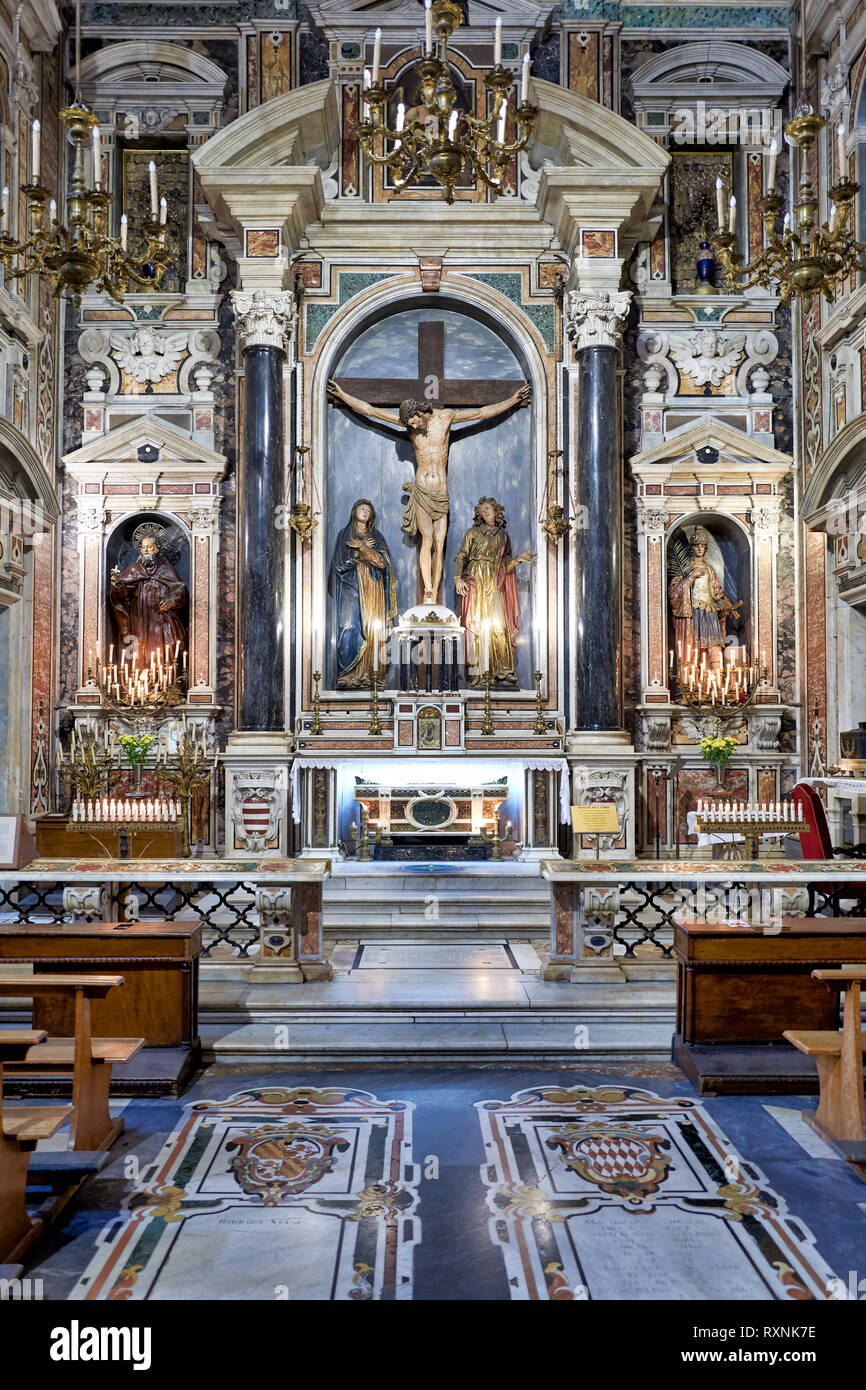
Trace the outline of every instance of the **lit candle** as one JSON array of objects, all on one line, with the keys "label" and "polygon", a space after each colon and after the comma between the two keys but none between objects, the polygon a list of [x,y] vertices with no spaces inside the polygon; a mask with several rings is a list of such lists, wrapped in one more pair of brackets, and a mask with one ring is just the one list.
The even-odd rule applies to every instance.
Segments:
[{"label": "lit candle", "polygon": [[380,69],[381,51],[381,28],[377,28],[374,37],[374,53],[373,58],[372,81],[374,86],[378,86]]},{"label": "lit candle", "polygon": [[841,182],[847,178],[847,163],[846,140],[846,133],[844,123],[840,122],[837,128],[837,154],[839,181]]},{"label": "lit candle", "polygon": [[525,104],[528,100],[528,92],[530,65],[530,56],[527,52],[523,58],[521,82],[521,105]]},{"label": "lit candle", "polygon": [[156,217],[158,214],[159,202],[158,197],[157,178],[156,163],[152,160],[148,163],[150,195],[151,211],[152,216]]},{"label": "lit candle", "polygon": [[160,207],[159,215],[160,225],[165,226],[167,222],[167,201],[164,195],[160,199],[159,209]]},{"label": "lit candle", "polygon": [[433,44],[432,11],[431,6],[432,0],[425,0],[425,51],[427,55],[431,55]]},{"label": "lit candle", "polygon": [[41,170],[41,124],[39,120],[35,119],[32,124],[31,155],[31,172],[32,182],[34,185],[38,184]]},{"label": "lit candle", "polygon": [[137,823],[139,818],[139,805],[137,801],[132,801],[132,811],[131,818],[134,823]]},{"label": "lit candle", "polygon": [[57,209],[57,205],[56,200],[52,199],[49,202],[47,224],[49,230],[52,228],[56,217]]},{"label": "lit candle", "polygon": [[[128,219],[125,213],[120,217],[120,241],[121,249],[124,253],[127,251]],[[125,652],[124,659],[125,661]]]},{"label": "lit candle", "polygon": [[724,187],[723,180],[717,176],[715,187],[716,187],[716,194],[718,225],[719,230],[723,230],[724,226]]},{"label": "lit candle", "polygon": [[459,114],[456,109],[451,112],[448,123],[448,140],[453,143],[458,119]]},{"label": "lit candle", "polygon": [[401,102],[398,105],[397,110],[396,129],[399,133],[403,131],[405,122],[405,104]]},{"label": "lit candle", "polygon": [[835,230],[837,217],[837,208],[835,203],[831,202],[829,210],[829,230],[832,234]]},{"label": "lit candle", "polygon": [[767,191],[770,193],[774,192],[776,176],[776,167],[778,152],[778,144],[774,137],[771,141],[769,146],[767,176]]},{"label": "lit candle", "polygon": [[732,194],[729,201],[729,231],[731,234],[735,233],[736,227],[736,197]]},{"label": "lit candle", "polygon": [[501,65],[502,53],[502,20],[500,16],[497,16],[495,23],[494,50],[494,66],[498,67]]},{"label": "lit candle", "polygon": [[93,127],[92,134],[93,173],[94,183],[94,189],[98,191],[101,187],[101,175],[102,171],[101,166],[101,133],[98,125]]}]

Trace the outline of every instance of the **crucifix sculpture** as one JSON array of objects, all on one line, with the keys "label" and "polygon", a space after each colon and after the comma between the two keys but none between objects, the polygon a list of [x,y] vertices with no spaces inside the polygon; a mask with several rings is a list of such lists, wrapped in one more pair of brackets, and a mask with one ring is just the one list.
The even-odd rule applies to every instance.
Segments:
[{"label": "crucifix sculpture", "polygon": [[[425,322],[418,325],[418,371],[416,379],[341,378],[328,382],[328,399],[343,402],[359,414],[399,431],[405,429],[416,453],[416,477],[403,485],[409,497],[403,516],[403,529],[412,537],[420,534],[419,566],[425,603],[437,603],[441,584],[449,509],[447,474],[451,427],[494,418],[515,406],[529,403],[531,388],[522,381],[445,379],[445,325],[441,322]],[[518,388],[504,398],[502,392],[512,385]]]}]

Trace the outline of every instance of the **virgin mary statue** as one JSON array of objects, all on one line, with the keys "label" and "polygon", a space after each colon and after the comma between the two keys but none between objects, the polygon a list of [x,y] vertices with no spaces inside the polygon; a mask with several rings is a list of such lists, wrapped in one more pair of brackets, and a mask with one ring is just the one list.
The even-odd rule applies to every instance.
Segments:
[{"label": "virgin mary statue", "polygon": [[330,584],[335,607],[337,634],[337,689],[369,688],[373,682],[374,663],[379,683],[383,682],[388,670],[387,645],[388,629],[397,615],[396,583],[390,553],[385,539],[375,527],[376,514],[372,503],[361,498],[353,506],[349,522],[338,535],[330,570]]}]

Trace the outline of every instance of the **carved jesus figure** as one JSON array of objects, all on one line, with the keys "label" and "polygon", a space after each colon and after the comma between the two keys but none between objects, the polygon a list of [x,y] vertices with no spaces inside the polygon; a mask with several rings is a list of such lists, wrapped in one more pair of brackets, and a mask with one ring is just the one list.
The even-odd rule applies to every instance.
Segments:
[{"label": "carved jesus figure", "polygon": [[409,536],[421,535],[419,565],[424,591],[423,603],[437,603],[441,584],[449,510],[447,472],[451,430],[453,426],[496,418],[513,407],[528,404],[532,389],[524,384],[508,399],[481,407],[457,408],[435,408],[411,398],[404,401],[396,411],[375,406],[344,391],[333,379],[328,384],[328,399],[342,402],[364,417],[376,420],[395,430],[406,429],[417,459],[415,478],[403,486],[409,497],[403,516],[403,528]]}]

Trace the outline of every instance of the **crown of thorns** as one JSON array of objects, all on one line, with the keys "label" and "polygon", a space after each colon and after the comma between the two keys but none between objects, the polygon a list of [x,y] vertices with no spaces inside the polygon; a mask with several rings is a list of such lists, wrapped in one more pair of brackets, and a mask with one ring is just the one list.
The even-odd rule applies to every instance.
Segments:
[{"label": "crown of thorns", "polygon": [[402,402],[399,408],[399,415],[401,423],[404,427],[408,424],[410,418],[414,415],[428,413],[432,413],[432,406],[427,402],[420,402],[413,398],[408,398]]}]

